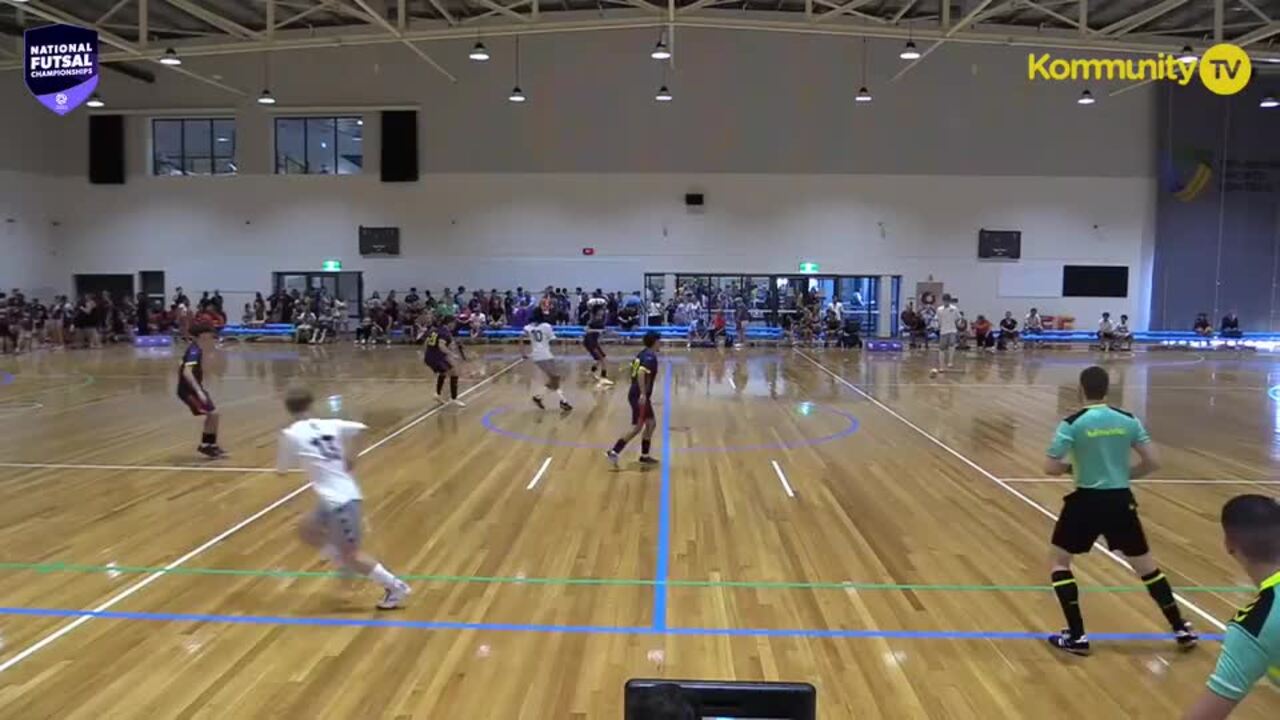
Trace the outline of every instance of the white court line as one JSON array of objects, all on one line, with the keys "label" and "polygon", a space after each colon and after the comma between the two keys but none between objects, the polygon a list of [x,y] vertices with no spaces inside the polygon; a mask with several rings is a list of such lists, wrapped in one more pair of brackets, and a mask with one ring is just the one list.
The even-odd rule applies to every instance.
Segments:
[{"label": "white court line", "polygon": [[0,462],[0,468],[57,469],[82,470],[121,470],[144,471],[175,471],[248,473],[263,472],[274,472],[275,468],[267,467],[237,467],[188,465],[166,466],[132,465],[79,464],[7,462]]},{"label": "white court line", "polygon": [[552,457],[547,457],[531,481],[526,487],[526,490],[532,490],[537,485],[544,475],[552,461]]},{"label": "white court line", "polygon": [[771,463],[786,493],[789,497],[794,498],[795,494],[784,473],[779,464],[775,459]]},{"label": "white court line", "polygon": [[[1280,481],[1273,480],[1211,479],[1137,479],[1130,481],[1134,484],[1167,485],[1261,485],[1265,486],[1280,485]],[[1069,478],[1002,478],[1003,482],[1012,483],[1069,483],[1074,481]]]},{"label": "white court line", "polygon": [[[1056,522],[1058,516],[1005,481],[997,477],[970,459],[906,418],[870,394],[848,381],[802,351],[797,349],[796,353],[830,376],[917,432],[939,447],[984,476],[1042,514]],[[1177,601],[1221,631],[1225,631],[1226,625],[1191,601],[1175,593],[1174,596]],[[1132,568],[1127,561],[1099,543],[1095,543],[1095,547],[1115,562],[1132,571]]]},{"label": "white court line", "polygon": [[[160,570],[147,576],[96,607],[90,612],[97,613],[106,611],[154,582],[166,574],[221,542],[277,508],[287,503],[310,488],[310,482],[299,487],[201,545],[166,565]],[[7,670],[94,618],[94,615],[85,615],[74,620],[36,642],[0,664],[0,672]],[[380,441],[360,452],[357,457],[362,457],[451,405],[441,404],[421,413],[418,417]],[[519,364],[518,359],[460,393],[460,398],[483,387]]]}]

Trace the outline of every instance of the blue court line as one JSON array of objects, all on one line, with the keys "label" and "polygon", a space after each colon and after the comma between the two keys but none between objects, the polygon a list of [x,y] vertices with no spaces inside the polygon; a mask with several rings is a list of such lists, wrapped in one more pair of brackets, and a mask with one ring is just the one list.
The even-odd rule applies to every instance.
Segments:
[{"label": "blue court line", "polygon": [[11,373],[0,371],[0,385],[8,385],[13,383],[16,377]]},{"label": "blue court line", "polygon": [[[912,640],[1044,640],[1050,633],[1044,632],[1018,631],[934,631],[855,629],[678,628],[500,623],[482,623],[443,621],[424,621],[350,617],[306,617],[77,610],[71,609],[17,607],[0,607],[0,615],[39,617],[90,618],[163,622],[192,622],[284,626],[397,628],[427,630],[470,630],[504,632],[634,635],[790,637],[799,638],[895,639]],[[1127,642],[1171,641],[1172,635],[1164,633],[1090,633],[1091,640]],[[1201,640],[1221,642],[1222,634],[1204,634]]]},{"label": "blue court line", "polygon": [[653,608],[653,630],[664,632],[667,628],[667,606],[669,567],[671,519],[671,482],[670,477],[672,457],[672,450],[670,440],[670,416],[673,399],[672,392],[672,367],[668,363],[664,377],[664,398],[661,425],[661,438],[662,446],[659,520]]}]

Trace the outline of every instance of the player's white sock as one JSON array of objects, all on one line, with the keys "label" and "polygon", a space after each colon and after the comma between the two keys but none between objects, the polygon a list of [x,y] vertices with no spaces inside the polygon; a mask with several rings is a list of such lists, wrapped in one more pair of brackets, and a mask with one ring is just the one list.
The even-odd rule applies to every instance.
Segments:
[{"label": "player's white sock", "polygon": [[375,565],[374,569],[369,573],[368,577],[385,588],[391,590],[400,590],[405,584],[391,573],[380,563]]},{"label": "player's white sock", "polygon": [[561,402],[567,402],[566,398],[563,391],[560,389],[558,389],[555,391],[558,397]]}]

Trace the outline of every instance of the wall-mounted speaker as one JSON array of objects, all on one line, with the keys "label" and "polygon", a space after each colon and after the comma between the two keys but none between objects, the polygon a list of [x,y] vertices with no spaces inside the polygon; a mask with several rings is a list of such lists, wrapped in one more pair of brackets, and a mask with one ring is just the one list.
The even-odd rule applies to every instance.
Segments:
[{"label": "wall-mounted speaker", "polygon": [[414,111],[382,111],[381,180],[385,182],[415,182],[419,180],[418,145],[418,113]]},{"label": "wall-mounted speaker", "polygon": [[89,120],[89,181],[93,184],[125,184],[124,115],[90,115]]}]

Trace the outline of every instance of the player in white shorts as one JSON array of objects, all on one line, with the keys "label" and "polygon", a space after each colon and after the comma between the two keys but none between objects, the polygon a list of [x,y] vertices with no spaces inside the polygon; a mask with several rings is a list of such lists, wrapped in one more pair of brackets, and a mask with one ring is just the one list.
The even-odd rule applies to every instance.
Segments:
[{"label": "player in white shorts", "polygon": [[[539,308],[534,310],[531,323],[525,326],[524,331],[531,344],[529,356],[547,377],[546,388],[556,393],[559,399],[560,410],[567,412],[573,409],[567,400],[561,388],[563,378],[560,367],[551,350],[551,342],[555,337],[553,327],[548,323],[542,310]],[[539,408],[546,409],[541,394],[535,394],[531,399]]]},{"label": "player in white shorts", "polygon": [[302,465],[319,500],[316,510],[300,525],[300,536],[307,544],[321,549],[327,557],[343,571],[369,578],[385,589],[384,597],[377,605],[377,609],[388,610],[401,607],[410,590],[409,586],[361,550],[362,521],[361,510],[362,494],[352,473],[355,457],[351,450],[354,438],[367,427],[360,423],[338,419],[309,417],[309,411],[315,399],[309,390],[295,387],[286,393],[285,406],[295,422],[282,431],[278,448],[277,471],[282,473],[291,467]]},{"label": "player in white shorts", "polygon": [[958,339],[957,334],[958,330],[957,323],[960,317],[959,311],[954,299],[949,295],[944,295],[943,304],[936,312],[936,319],[939,335],[939,365],[935,370],[931,371],[931,375],[952,370],[954,366],[954,357]]}]

